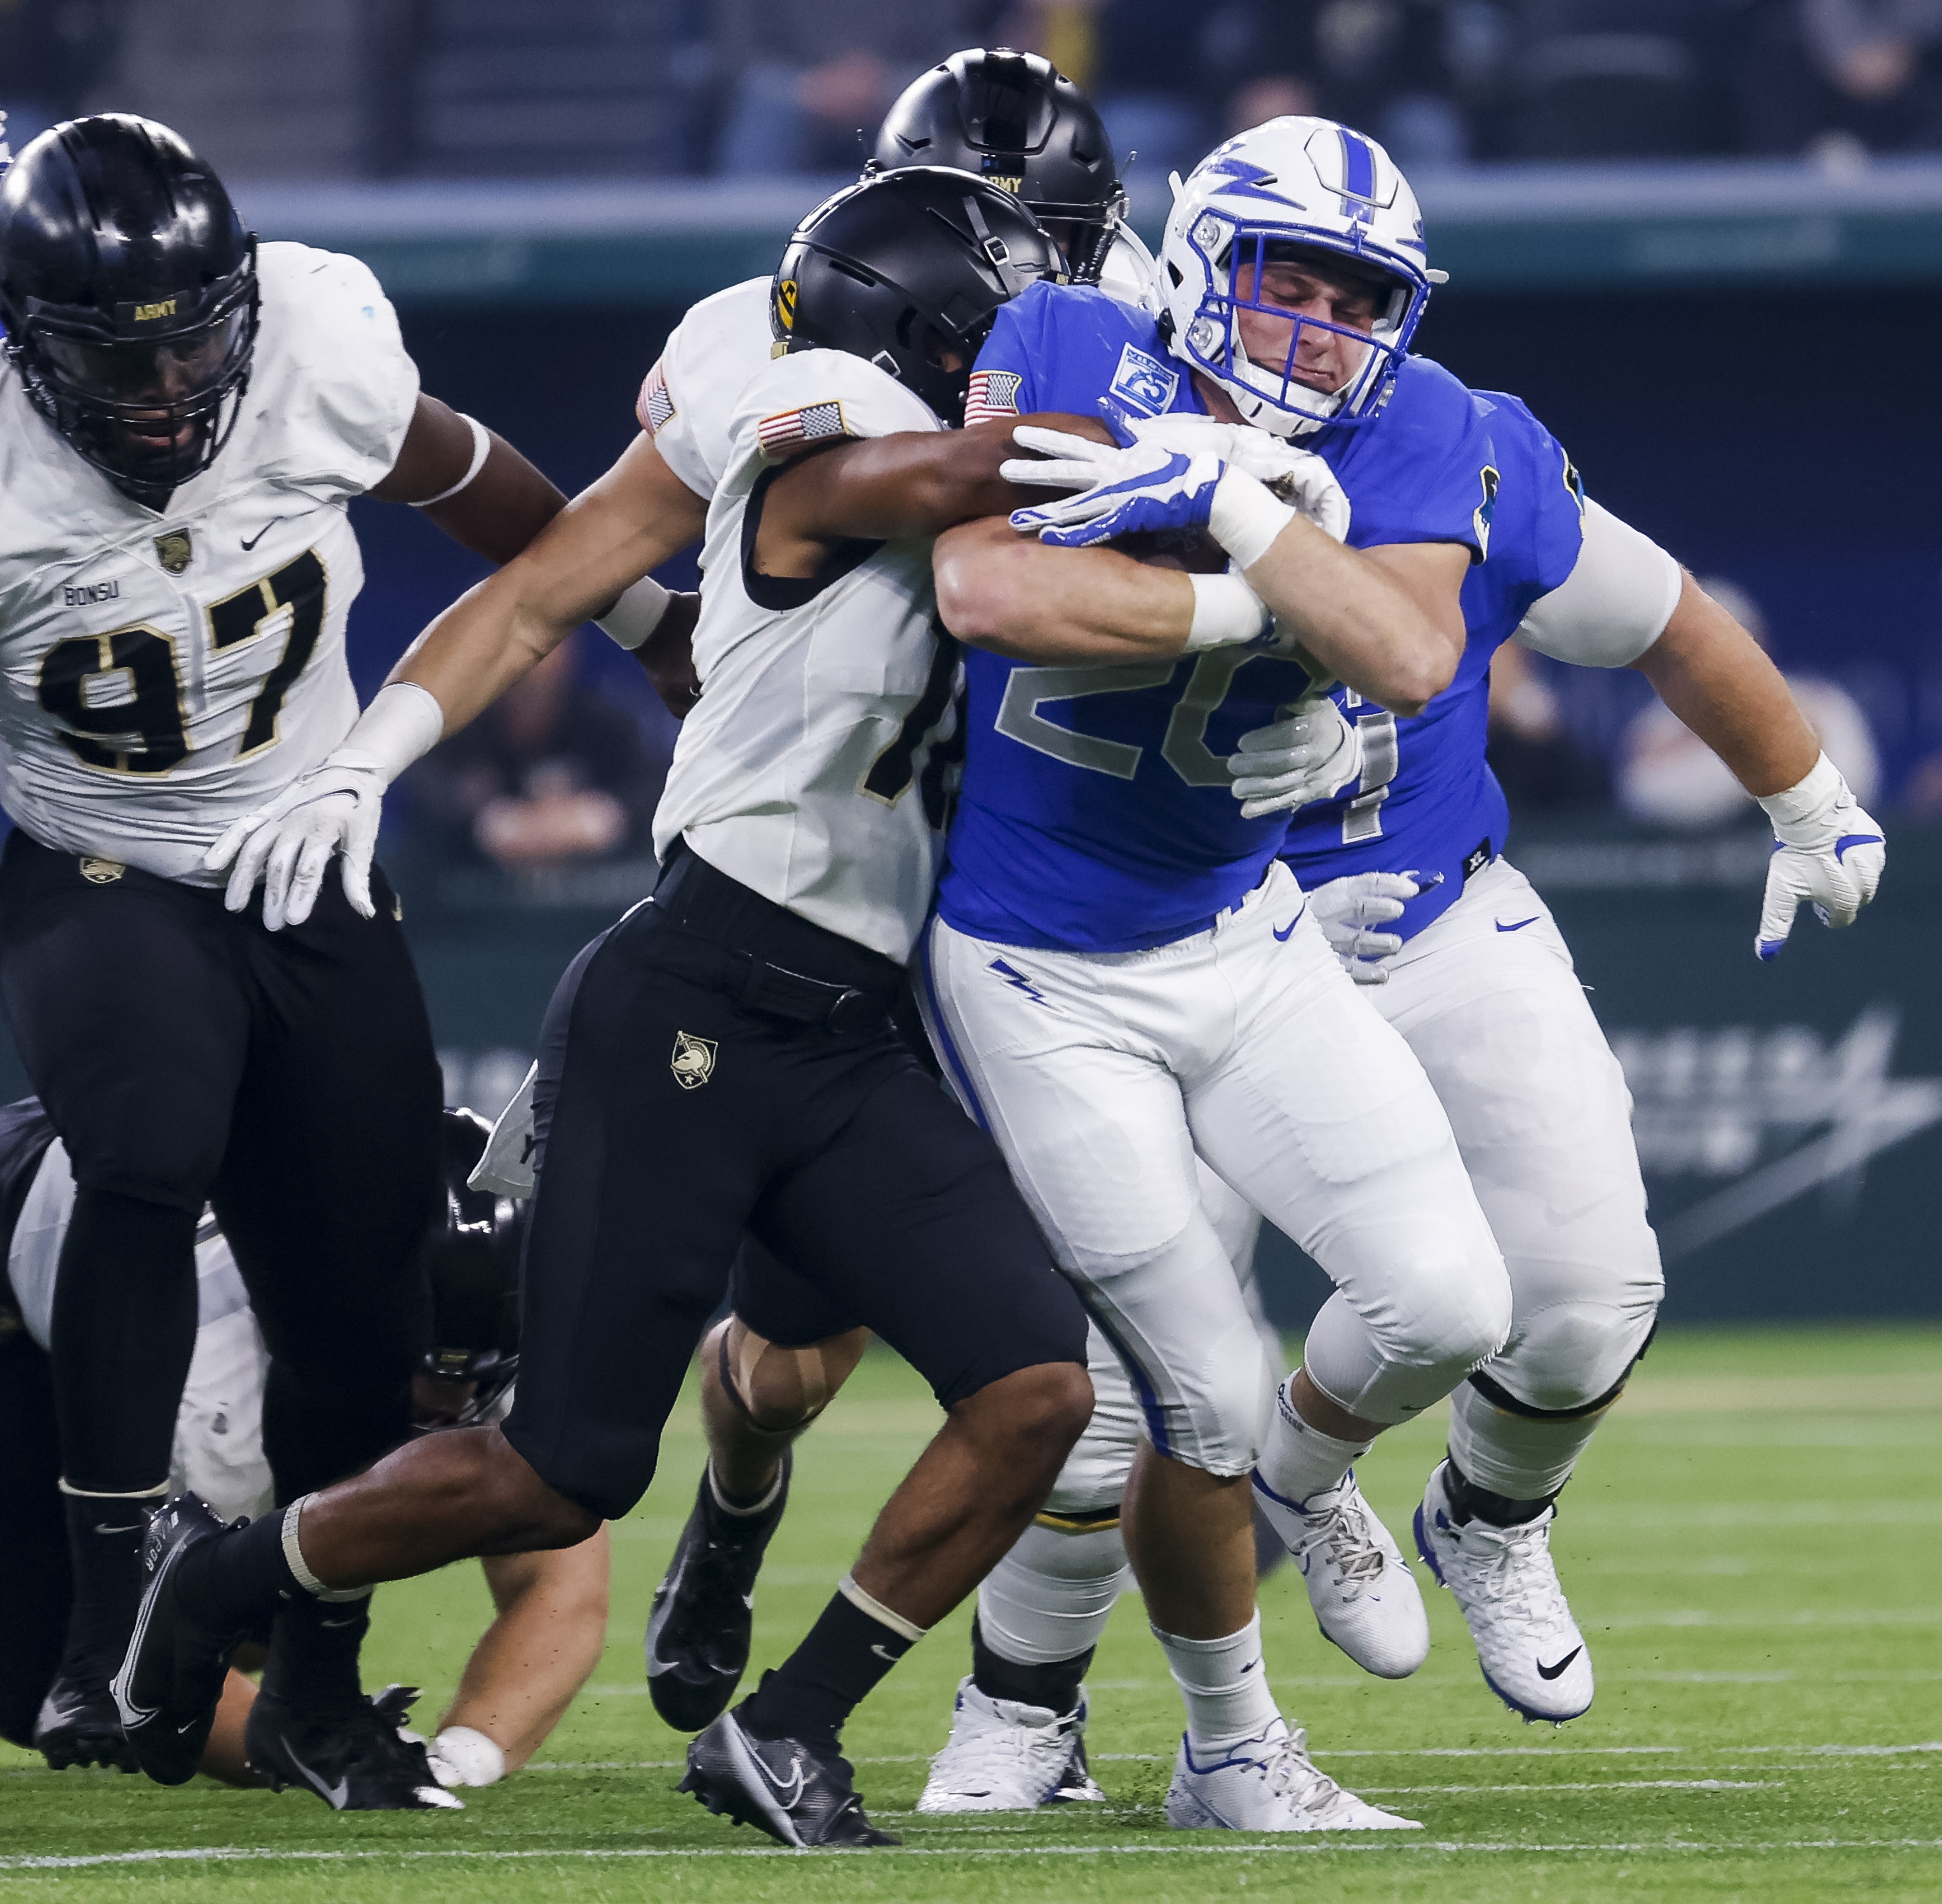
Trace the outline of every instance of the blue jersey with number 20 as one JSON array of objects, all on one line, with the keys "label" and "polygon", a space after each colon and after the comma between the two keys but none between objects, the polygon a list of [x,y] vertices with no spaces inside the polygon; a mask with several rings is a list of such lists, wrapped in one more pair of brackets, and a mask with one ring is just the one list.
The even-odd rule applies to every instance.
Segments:
[{"label": "blue jersey with number 20", "polygon": [[1343,875],[1374,871],[1443,875],[1407,903],[1401,920],[1384,928],[1407,939],[1439,916],[1462,892],[1465,879],[1503,851],[1509,816],[1502,793],[1484,757],[1490,660],[1538,599],[1568,578],[1581,552],[1583,494],[1576,473],[1560,445],[1516,397],[1478,392],[1472,400],[1484,413],[1493,449],[1486,560],[1472,567],[1460,594],[1467,640],[1453,682],[1417,716],[1400,719],[1338,688],[1334,697],[1362,729],[1365,765],[1361,779],[1333,800],[1302,808],[1293,814],[1283,854],[1307,891]]},{"label": "blue jersey with number 20", "polygon": [[[1244,732],[1276,719],[1309,685],[1306,671],[1292,661],[1236,647],[1125,665],[1038,667],[969,649],[965,777],[938,903],[943,918],[966,934],[1020,946],[1109,952],[1146,949],[1205,929],[1257,885],[1286,836],[1285,816],[1243,819],[1224,764]],[[1352,501],[1351,546],[1450,541],[1483,554],[1493,455],[1486,414],[1462,385],[1432,362],[1410,359],[1379,422],[1355,430],[1324,430],[1306,440],[1334,469]],[[1184,368],[1169,354],[1150,318],[1095,290],[1036,284],[1002,309],[976,369],[971,415],[1052,411],[1093,416],[1103,396],[1138,414],[1203,411]]]}]

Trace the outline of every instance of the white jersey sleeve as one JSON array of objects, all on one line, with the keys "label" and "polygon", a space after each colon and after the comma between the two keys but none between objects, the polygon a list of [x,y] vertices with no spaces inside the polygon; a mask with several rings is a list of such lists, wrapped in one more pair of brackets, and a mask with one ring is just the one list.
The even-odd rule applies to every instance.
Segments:
[{"label": "white jersey sleeve", "polygon": [[697,495],[712,498],[727,467],[738,400],[752,379],[767,369],[771,360],[772,331],[768,314],[770,280],[758,277],[745,281],[697,303],[676,327],[643,384],[636,408],[639,419],[672,472]]},{"label": "white jersey sleeve", "polygon": [[128,499],[69,447],[31,407],[11,366],[0,373],[0,801],[28,835],[52,849],[203,885],[221,884],[199,862],[228,824],[321,762],[347,731],[359,711],[344,657],[345,624],[363,575],[347,504],[391,469],[416,406],[418,382],[391,308],[369,270],[357,261],[292,244],[262,247],[262,319],[251,376],[234,431],[211,468],[173,492],[160,512]]},{"label": "white jersey sleeve", "polygon": [[1588,498],[1584,514],[1584,538],[1579,559],[1566,581],[1534,603],[1513,637],[1522,645],[1561,661],[1588,667],[1614,667],[1631,664],[1653,645],[1663,633],[1679,599],[1683,575],[1676,560],[1644,535]]},{"label": "white jersey sleeve", "polygon": [[929,909],[935,876],[935,844],[920,786],[933,745],[948,725],[957,664],[954,646],[935,633],[930,537],[851,546],[826,581],[769,578],[744,569],[744,529],[759,516],[769,478],[792,453],[820,442],[943,428],[927,406],[882,370],[850,355],[818,349],[775,360],[743,391],[734,417],[728,466],[709,511],[701,615],[692,642],[701,698],[683,725],[655,822],[656,851],[663,859],[680,838],[717,869],[813,923],[902,962]]}]

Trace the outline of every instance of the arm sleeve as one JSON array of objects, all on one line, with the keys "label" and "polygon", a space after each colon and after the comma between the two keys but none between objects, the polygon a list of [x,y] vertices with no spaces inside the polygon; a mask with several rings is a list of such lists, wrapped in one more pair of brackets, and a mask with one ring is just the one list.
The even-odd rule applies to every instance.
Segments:
[{"label": "arm sleeve", "polygon": [[1561,661],[1588,667],[1613,667],[1629,665],[1649,648],[1663,633],[1680,596],[1683,573],[1674,558],[1647,538],[1588,498],[1585,505],[1583,545],[1577,562],[1566,581],[1534,603],[1514,636],[1521,645]]}]

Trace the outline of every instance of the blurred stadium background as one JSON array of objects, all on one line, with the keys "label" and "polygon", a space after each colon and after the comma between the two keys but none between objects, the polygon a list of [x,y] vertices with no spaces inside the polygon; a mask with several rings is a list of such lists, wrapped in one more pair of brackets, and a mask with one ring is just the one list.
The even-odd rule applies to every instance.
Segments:
[{"label": "blurred stadium background", "polygon": [[[1927,1189],[1942,1164],[1942,1014],[1934,950],[1942,921],[1942,572],[1933,447],[1942,380],[1942,0],[0,0],[0,103],[11,145],[78,111],[135,109],[171,123],[216,164],[253,228],[365,257],[397,302],[427,388],[501,429],[571,492],[600,472],[633,435],[634,392],[666,332],[693,299],[770,267],[792,224],[861,161],[859,130],[939,54],[980,41],[1042,50],[1094,91],[1115,134],[1138,225],[1156,235],[1167,179],[1227,131],[1283,111],[1322,110],[1382,137],[1420,189],[1434,262],[1449,271],[1418,341],[1469,382],[1521,394],[1570,448],[1592,494],[1663,542],[1762,630],[1849,777],[1891,828],[1884,897],[1849,936],[1806,927],[1771,967],[1751,955],[1769,835],[1759,814],[1652,711],[1642,680],[1530,662],[1493,685],[1493,748],[1516,817],[1510,852],[1553,902],[1628,1070],[1677,1320],[1942,1312]],[[586,630],[562,663],[415,771],[388,818],[386,857],[404,894],[455,1099],[495,1111],[522,1075],[550,986],[572,951],[648,887],[645,828],[675,731],[627,660]],[[352,624],[352,666],[366,695],[421,624],[476,576],[467,558],[403,510],[358,504],[369,579]],[[1279,1320],[1306,1320],[1315,1274],[1284,1245],[1266,1266]],[[26,1088],[6,1051],[0,1092]]]}]

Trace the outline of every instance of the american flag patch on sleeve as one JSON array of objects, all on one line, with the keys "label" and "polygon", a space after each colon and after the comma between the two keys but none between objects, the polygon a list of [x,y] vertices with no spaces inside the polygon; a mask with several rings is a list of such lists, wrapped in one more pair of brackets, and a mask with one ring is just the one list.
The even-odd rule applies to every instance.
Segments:
[{"label": "american flag patch on sleeve", "polygon": [[1022,379],[1021,374],[996,369],[974,373],[969,381],[964,418],[966,426],[985,422],[1015,417],[1018,415],[1018,397]]},{"label": "american flag patch on sleeve", "polygon": [[644,381],[637,403],[637,417],[642,428],[651,435],[658,433],[675,413],[675,403],[667,388],[662,363],[657,360]]},{"label": "american flag patch on sleeve", "polygon": [[807,405],[765,419],[758,425],[758,442],[764,455],[771,458],[807,443],[852,435],[847,425],[840,401],[833,400]]}]

